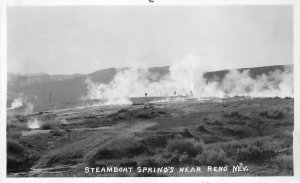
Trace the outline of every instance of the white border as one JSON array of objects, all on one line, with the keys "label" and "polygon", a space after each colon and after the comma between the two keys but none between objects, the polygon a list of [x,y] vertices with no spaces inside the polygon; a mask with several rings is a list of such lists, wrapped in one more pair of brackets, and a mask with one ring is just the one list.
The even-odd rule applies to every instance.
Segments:
[{"label": "white border", "polygon": [[[0,182],[42,182],[65,182],[80,183],[84,181],[91,182],[133,182],[137,181],[150,182],[191,182],[199,182],[203,183],[210,182],[229,182],[231,183],[236,182],[240,183],[249,182],[253,182],[257,183],[262,182],[270,182],[274,183],[279,182],[300,182],[300,169],[299,165],[300,159],[299,151],[300,143],[300,133],[298,121],[299,117],[298,112],[300,108],[298,100],[300,95],[300,79],[299,65],[300,53],[300,35],[299,37],[300,29],[300,3],[295,0],[154,0],[155,2],[150,4],[148,0],[0,0],[0,18],[1,23],[0,52],[0,77],[1,81],[0,86],[0,154]],[[294,154],[294,176],[288,177],[284,177],[280,176],[276,177],[169,177],[155,178],[157,177],[143,178],[138,177],[114,178],[101,177],[93,178],[82,178],[78,177],[74,178],[7,178],[6,175],[6,101],[7,79],[7,10],[7,6],[84,6],[107,5],[139,5],[143,6],[182,5],[284,5],[286,4],[293,5],[294,17],[294,88],[295,106],[294,111],[295,115],[294,122]]]}]

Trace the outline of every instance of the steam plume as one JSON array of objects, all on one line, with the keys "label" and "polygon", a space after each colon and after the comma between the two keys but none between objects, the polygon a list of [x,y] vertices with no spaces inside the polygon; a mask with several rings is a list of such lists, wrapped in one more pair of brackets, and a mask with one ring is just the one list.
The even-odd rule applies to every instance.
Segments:
[{"label": "steam plume", "polygon": [[27,101],[27,96],[21,93],[18,98],[15,98],[11,104],[11,107],[7,109],[9,110],[18,109],[19,111],[19,109],[23,111],[23,113],[27,114],[32,112],[34,108],[34,105],[31,103]]},{"label": "steam plume", "polygon": [[106,85],[107,84],[94,83],[89,79],[85,80],[88,88],[88,95],[84,98],[93,99],[100,99],[103,104],[131,104],[130,97],[143,97],[145,92],[150,96],[173,96],[176,91],[176,95],[185,96],[191,96],[199,98],[208,97],[215,97],[220,98],[238,96],[261,97],[293,97],[293,67],[287,67],[283,70],[275,70],[275,71],[253,77],[250,76],[249,70],[240,71],[236,70],[229,71],[224,77],[217,80],[208,81],[203,77],[209,68],[201,65],[197,57],[189,56],[186,58],[181,60],[173,65],[169,68],[170,72],[158,81],[154,82],[153,81],[157,76],[146,69],[139,69],[133,68],[123,69],[119,69],[113,81]]},{"label": "steam plume", "polygon": [[22,99],[21,97],[17,97],[19,98],[15,98],[13,102],[11,103],[11,107],[8,109],[14,109],[19,108],[23,106]]},{"label": "steam plume", "polygon": [[31,119],[29,119],[27,123],[27,127],[31,129],[41,128],[40,127],[40,122],[35,118]]}]

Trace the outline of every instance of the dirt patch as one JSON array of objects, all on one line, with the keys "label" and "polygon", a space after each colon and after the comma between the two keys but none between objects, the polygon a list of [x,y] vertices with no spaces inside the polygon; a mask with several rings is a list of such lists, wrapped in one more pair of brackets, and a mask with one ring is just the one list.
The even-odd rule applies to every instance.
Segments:
[{"label": "dirt patch", "polygon": [[134,137],[134,133],[141,132],[150,127],[156,125],[156,123],[150,122],[139,122],[132,125],[124,124],[120,124],[114,127],[108,128],[100,132],[94,131],[86,131],[86,136],[82,139],[74,142],[63,147],[50,152],[41,158],[35,168],[41,168],[57,166],[61,164],[76,164],[79,162],[87,162],[91,163],[95,162],[104,155],[109,152],[116,152],[111,156],[115,157],[119,157],[128,156],[130,153],[134,155],[134,151],[141,152],[142,150],[146,152],[146,148],[140,143],[134,145],[135,139],[127,140]]},{"label": "dirt patch", "polygon": [[46,134],[50,132],[50,130],[32,130],[30,131],[22,131],[22,136],[30,136],[38,134],[42,133],[40,134]]}]

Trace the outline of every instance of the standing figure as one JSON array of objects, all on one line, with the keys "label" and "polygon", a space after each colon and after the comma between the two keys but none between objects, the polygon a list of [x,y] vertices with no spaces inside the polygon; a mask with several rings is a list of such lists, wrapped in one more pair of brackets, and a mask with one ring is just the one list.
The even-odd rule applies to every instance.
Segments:
[{"label": "standing figure", "polygon": [[145,97],[147,97],[147,93],[145,93]]}]

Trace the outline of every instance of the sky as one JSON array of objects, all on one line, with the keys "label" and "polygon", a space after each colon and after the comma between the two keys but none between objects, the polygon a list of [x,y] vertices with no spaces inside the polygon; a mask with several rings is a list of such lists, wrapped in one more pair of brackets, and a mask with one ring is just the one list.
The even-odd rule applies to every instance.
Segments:
[{"label": "sky", "polygon": [[40,73],[59,74],[90,73],[102,69],[116,67],[138,67],[142,68],[171,65],[180,60],[191,55],[196,57],[203,66],[216,70],[237,68],[287,64],[293,64],[293,6],[283,5],[234,6],[224,5],[222,6],[94,6],[14,7],[8,7],[8,23],[7,28],[8,40],[8,72],[17,73]]}]

